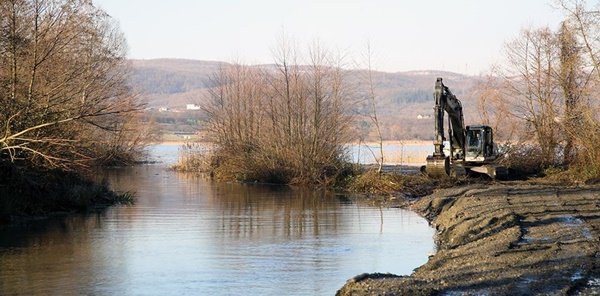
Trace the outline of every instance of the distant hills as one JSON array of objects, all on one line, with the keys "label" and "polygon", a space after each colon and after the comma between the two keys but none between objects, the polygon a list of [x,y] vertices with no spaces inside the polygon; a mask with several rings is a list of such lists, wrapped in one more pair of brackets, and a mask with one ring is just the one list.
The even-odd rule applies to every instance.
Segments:
[{"label": "distant hills", "polygon": [[[442,71],[425,70],[393,73],[385,72],[372,72],[376,83],[377,105],[378,115],[382,124],[385,138],[389,140],[410,139],[431,139],[433,135],[433,119],[429,117],[433,112],[433,94],[436,77],[442,77],[444,82],[461,101],[465,111],[465,120],[467,124],[474,123],[469,121],[477,118],[477,104],[471,95],[473,86],[477,82],[477,77]],[[177,59],[153,59],[151,60],[131,60],[132,71],[131,86],[138,93],[149,108],[158,109],[185,110],[187,104],[200,104],[206,97],[206,92],[211,76],[226,62]],[[359,119],[363,126],[371,124],[367,118]],[[365,70],[351,70],[357,78]],[[273,65],[255,65],[259,67],[268,67]]]},{"label": "distant hills", "polygon": [[[226,64],[221,62],[173,59],[155,59],[151,60],[131,60],[134,72],[131,84],[143,95],[170,95],[188,92],[206,87],[210,75],[218,70],[220,66]],[[163,103],[169,103],[165,100]]]}]

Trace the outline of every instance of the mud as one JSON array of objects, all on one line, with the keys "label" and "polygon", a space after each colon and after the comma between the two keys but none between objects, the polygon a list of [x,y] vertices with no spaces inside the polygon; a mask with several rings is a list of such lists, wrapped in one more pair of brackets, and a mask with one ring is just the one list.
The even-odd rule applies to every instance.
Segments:
[{"label": "mud", "polygon": [[477,184],[440,190],[409,204],[408,207],[426,217],[437,231],[436,240],[438,250],[425,265],[418,268],[409,276],[397,276],[389,274],[362,274],[351,279],[338,291],[336,295],[581,295],[600,294],[600,258],[599,254],[600,216],[600,185],[568,187],[557,185],[521,183]]}]

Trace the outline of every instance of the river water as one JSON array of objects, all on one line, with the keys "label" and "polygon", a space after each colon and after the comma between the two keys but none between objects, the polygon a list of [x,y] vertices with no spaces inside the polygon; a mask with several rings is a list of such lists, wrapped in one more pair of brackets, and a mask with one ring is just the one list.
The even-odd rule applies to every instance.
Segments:
[{"label": "river water", "polygon": [[[56,218],[0,228],[0,295],[333,295],[349,278],[364,272],[387,272],[404,275],[426,262],[428,253],[436,251],[432,237],[434,233],[425,220],[410,211],[392,208],[381,208],[352,201],[346,197],[322,191],[253,184],[216,183],[191,175],[168,171],[162,164],[108,170],[104,173],[115,189],[135,192],[138,200],[134,206],[115,206],[101,213]],[[171,147],[155,153],[167,163],[176,158]]]}]

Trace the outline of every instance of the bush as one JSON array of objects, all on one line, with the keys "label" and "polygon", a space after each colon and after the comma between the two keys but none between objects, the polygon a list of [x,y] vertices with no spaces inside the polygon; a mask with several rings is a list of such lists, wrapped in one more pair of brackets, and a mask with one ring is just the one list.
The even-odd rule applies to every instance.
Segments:
[{"label": "bush", "polygon": [[210,147],[204,144],[194,143],[187,143],[182,145],[178,149],[178,162],[170,168],[177,171],[196,172],[209,172],[212,170],[211,165],[212,153]]},{"label": "bush", "polygon": [[521,145],[519,144],[515,145],[507,144],[502,146],[500,150],[501,152],[499,156],[499,164],[506,166],[510,170],[519,174],[529,175],[538,174],[543,171],[546,167],[542,156],[540,147],[533,145]]},{"label": "bush", "polygon": [[348,91],[348,87],[343,81],[343,73],[341,69],[324,64],[322,60],[308,66],[289,65],[289,61],[284,61],[271,71],[261,71],[255,68],[241,65],[234,65],[218,72],[212,80],[211,97],[202,107],[207,116],[207,125],[208,133],[216,147],[210,163],[216,177],[241,181],[255,181],[271,183],[325,185],[344,169],[346,152],[343,145],[349,142],[350,133],[352,97]]}]

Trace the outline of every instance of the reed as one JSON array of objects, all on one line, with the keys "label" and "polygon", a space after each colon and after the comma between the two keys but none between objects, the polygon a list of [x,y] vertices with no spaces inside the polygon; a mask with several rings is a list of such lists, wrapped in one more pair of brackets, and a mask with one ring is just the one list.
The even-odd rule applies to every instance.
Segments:
[{"label": "reed", "polygon": [[193,172],[207,172],[211,170],[212,149],[209,145],[205,144],[195,143],[186,143],[179,146],[178,151],[178,159],[177,163],[171,166],[170,168],[176,171]]}]

